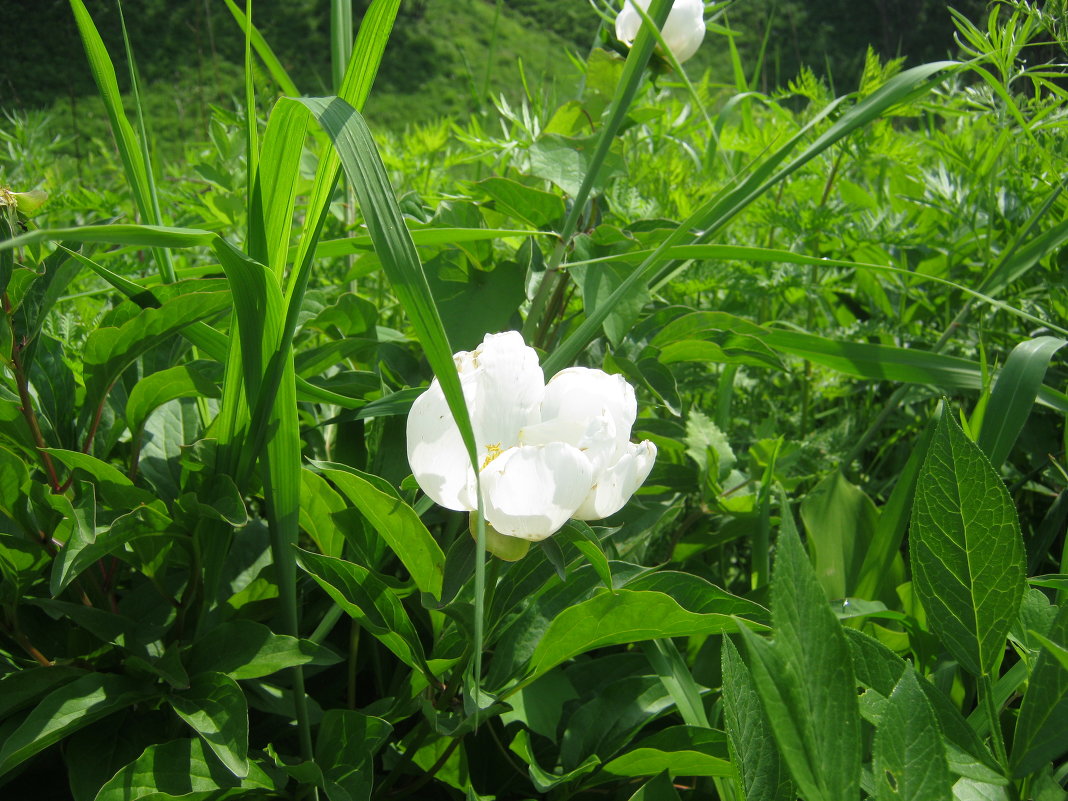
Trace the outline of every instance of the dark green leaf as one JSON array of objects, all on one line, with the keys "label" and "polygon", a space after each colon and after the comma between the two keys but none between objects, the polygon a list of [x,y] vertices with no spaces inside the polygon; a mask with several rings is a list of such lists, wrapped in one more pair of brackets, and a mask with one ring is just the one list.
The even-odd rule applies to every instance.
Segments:
[{"label": "dark green leaf", "polygon": [[929,450],[927,460],[919,478],[913,510],[910,552],[915,586],[933,630],[963,667],[975,675],[990,673],[998,663],[1005,646],[1005,639],[1026,589],[1023,545],[1014,505],[1002,481],[977,445],[968,439],[950,413],[943,413]]},{"label": "dark green leaf", "polygon": [[310,663],[328,666],[341,660],[332,651],[310,641],[273,633],[268,627],[252,621],[240,620],[224,624],[210,631],[194,643],[190,650],[186,665],[191,675],[207,672],[225,673],[234,679],[250,679],[269,675],[285,668]]},{"label": "dark green leaf", "polygon": [[[1068,750],[1068,667],[1056,658],[1050,650],[1043,650],[1035,661],[1017,720],[1010,762],[1015,776],[1022,777],[1035,772],[1047,762],[1057,759]],[[1060,607],[1048,637],[1052,645],[1059,645],[1063,650],[1068,641],[1068,604]]]},{"label": "dark green leaf", "polygon": [[193,675],[188,690],[171,694],[168,699],[173,709],[193,730],[199,734],[220,760],[237,778],[244,778],[249,774],[248,753],[248,708],[243,692],[234,679],[222,673],[210,672]]}]

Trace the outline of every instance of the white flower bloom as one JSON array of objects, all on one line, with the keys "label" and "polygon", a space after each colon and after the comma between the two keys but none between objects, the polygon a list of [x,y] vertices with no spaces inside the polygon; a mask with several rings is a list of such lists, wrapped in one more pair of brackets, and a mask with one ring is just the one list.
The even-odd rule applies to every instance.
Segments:
[{"label": "white flower bloom", "polygon": [[[704,5],[702,0],[676,0],[660,34],[680,64],[695,54],[703,40],[706,29],[704,19]],[[635,2],[643,11],[647,11],[651,0],[625,0],[624,7],[616,17],[615,28],[617,38],[628,46],[632,46],[643,21],[634,6]]]},{"label": "white flower bloom", "polygon": [[[637,410],[634,389],[620,376],[580,367],[565,369],[546,384],[535,351],[524,344],[521,335],[514,331],[486,336],[480,347],[454,356],[477,443],[486,522],[500,534],[532,541],[544,540],[572,518],[591,520],[606,517],[621,509],[650,473],[657,450],[651,442],[631,443],[629,438]],[[407,421],[407,454],[415,479],[431,499],[450,510],[474,512],[477,508],[476,477],[437,378],[414,402]]]}]

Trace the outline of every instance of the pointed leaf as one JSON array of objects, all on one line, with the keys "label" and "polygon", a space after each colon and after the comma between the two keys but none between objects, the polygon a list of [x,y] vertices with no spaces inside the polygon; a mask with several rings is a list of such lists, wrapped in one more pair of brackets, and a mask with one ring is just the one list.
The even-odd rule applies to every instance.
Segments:
[{"label": "pointed leaf", "polygon": [[1011,622],[1016,616],[1026,588],[1023,544],[1016,512],[1005,485],[977,445],[966,437],[952,414],[943,413],[929,449],[927,460],[919,478],[913,510],[910,551],[915,586],[933,630],[963,667],[975,675],[990,673],[1001,657]]}]

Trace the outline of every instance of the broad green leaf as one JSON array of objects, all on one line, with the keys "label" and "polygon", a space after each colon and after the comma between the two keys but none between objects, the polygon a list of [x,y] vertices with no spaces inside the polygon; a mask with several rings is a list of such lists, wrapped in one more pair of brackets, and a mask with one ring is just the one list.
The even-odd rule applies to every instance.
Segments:
[{"label": "broad green leaf", "polygon": [[255,762],[250,763],[247,777],[237,778],[221,764],[200,738],[172,740],[158,745],[149,746],[140,757],[123,768],[100,789],[94,801],[132,801],[178,797],[188,801],[199,801],[222,796],[220,792],[232,788],[259,789],[268,791],[277,789],[270,777]]},{"label": "broad green leaf", "polygon": [[634,776],[653,775],[665,771],[678,776],[732,776],[734,769],[729,761],[726,737],[722,731],[691,726],[675,726],[663,730],[642,740],[626,753],[608,762],[603,768],[604,773],[611,776]]},{"label": "broad green leaf", "polygon": [[25,591],[43,575],[49,561],[50,555],[40,543],[14,535],[0,533],[0,603],[12,606],[17,605]]},{"label": "broad green leaf", "polygon": [[[1034,663],[1017,719],[1010,760],[1015,777],[1024,777],[1039,770],[1045,763],[1056,760],[1068,750],[1068,665],[1056,658],[1051,650],[1043,650]],[[1060,647],[1063,652],[1068,641],[1068,605],[1061,605],[1048,637],[1051,645]]]},{"label": "broad green leaf", "polygon": [[1066,340],[1045,336],[1022,342],[1013,349],[998,375],[986,406],[977,443],[996,469],[1002,465],[1029,417],[1049,363],[1056,352],[1066,344]]},{"label": "broad green leaf", "polygon": [[878,801],[951,801],[953,780],[948,766],[941,732],[932,709],[913,670],[906,668],[889,698],[884,715],[876,731],[873,749],[873,777]]},{"label": "broad green leaf", "polygon": [[53,690],[36,706],[15,730],[11,732],[0,751],[0,776],[19,764],[73,732],[121,709],[152,697],[155,692],[122,675],[91,673]]},{"label": "broad green leaf", "polygon": [[131,509],[141,505],[148,505],[158,500],[153,493],[135,486],[119,469],[88,454],[80,452],[53,448],[41,449],[47,452],[58,461],[72,470],[80,470],[93,480],[93,485],[109,505],[121,509]]},{"label": "broad green leaf", "polygon": [[771,589],[774,644],[740,628],[750,660],[750,667],[755,686],[784,759],[801,794],[809,801],[849,801],[859,797],[861,734],[855,681],[848,646],[841,626],[830,609],[797,534],[788,508],[784,501],[783,525],[779,536]]},{"label": "broad green leaf", "polygon": [[4,447],[0,447],[0,512],[12,518],[18,519],[21,515],[19,508],[28,494],[29,473],[24,460],[16,454]]},{"label": "broad green leaf", "polygon": [[593,529],[583,521],[571,520],[559,531],[554,535],[553,539],[562,542],[570,542],[585,557],[601,579],[607,589],[614,589],[609,561],[603,550],[601,543]]},{"label": "broad green leaf", "polygon": [[668,570],[659,570],[642,574],[626,582],[625,589],[661,592],[669,596],[690,612],[711,613],[740,616],[763,624],[771,623],[768,610],[759,604],[732,594],[694,574]]},{"label": "broad green leaf", "polygon": [[189,689],[168,695],[168,701],[177,714],[203,739],[216,755],[237,778],[244,778],[249,774],[248,753],[248,708],[243,692],[234,679],[222,673],[208,672],[192,676]]},{"label": "broad green leaf", "polygon": [[212,316],[230,307],[233,301],[229,292],[215,292],[189,291],[163,303],[159,308],[148,308],[118,328],[107,327],[94,330],[86,340],[83,352],[84,371],[87,399],[92,408],[99,404],[122,372],[140,355],[191,324]]},{"label": "broad green leaf", "polygon": [[440,599],[445,560],[445,555],[414,510],[394,495],[386,493],[355,472],[333,469],[323,469],[322,474],[332,481],[350,502],[356,506],[397,555],[410,573],[417,587],[436,599]]},{"label": "broad green leaf", "polygon": [[331,665],[341,660],[332,651],[313,642],[275,633],[262,624],[247,620],[239,620],[222,624],[193,643],[185,663],[191,675],[207,672],[224,673],[234,679],[250,679],[269,675],[283,669],[304,664]]},{"label": "broad green leaf", "polygon": [[474,184],[474,188],[494,202],[496,210],[505,215],[524,220],[536,228],[540,228],[563,218],[565,210],[563,199],[555,194],[521,184],[508,178],[491,177]]},{"label": "broad green leaf", "polygon": [[534,676],[541,675],[557,665],[581,653],[606,646],[665,637],[728,633],[737,630],[735,619],[726,614],[692,612],[681,606],[677,601],[661,592],[625,590],[614,592],[605,591],[564,611],[553,620],[539,642],[529,665]]},{"label": "broad green leaf", "polygon": [[28,668],[9,673],[0,679],[0,719],[9,719],[12,714],[28,706],[60,685],[66,684],[84,675],[86,671],[71,666],[53,665],[49,667]]},{"label": "broad green leaf", "polygon": [[418,670],[429,673],[418,634],[396,593],[372,572],[360,565],[298,549],[298,563],[327,593],[341,608],[384,644],[406,664]]},{"label": "broad green leaf", "polygon": [[319,726],[316,744],[315,759],[323,774],[329,801],[363,801],[370,798],[373,785],[373,757],[386,742],[394,728],[385,720],[350,710],[333,709],[325,712]]},{"label": "broad green leaf", "polygon": [[[300,525],[314,541],[319,550],[326,556],[340,557],[344,546],[345,537],[336,520],[334,515],[343,515],[348,508],[340,495],[318,474],[304,467],[301,473],[302,484],[301,493]],[[351,520],[350,525],[355,528],[360,525],[359,520]]]},{"label": "broad green leaf", "polygon": [[222,376],[216,362],[197,361],[173,367],[150,374],[138,382],[129,393],[125,410],[127,425],[132,432],[139,432],[149,415],[158,407],[174,399],[186,397],[204,397],[217,398],[221,395],[218,383]]},{"label": "broad green leaf", "polygon": [[796,798],[786,767],[783,763],[768,721],[748,670],[730,639],[725,637],[722,650],[723,702],[724,720],[731,750],[732,761],[735,765],[745,798],[760,799],[767,801],[792,801]]},{"label": "broad green leaf", "polygon": [[550,772],[541,767],[534,754],[529,733],[521,729],[513,739],[509,746],[510,750],[521,758],[527,765],[531,781],[540,793],[546,793],[554,788],[577,780],[589,774],[597,768],[602,761],[595,755],[591,755],[580,764],[569,770],[562,770],[558,772]]},{"label": "broad green leaf", "polygon": [[1014,506],[1003,482],[977,445],[968,439],[950,413],[943,413],[919,478],[914,502],[910,546],[914,584],[933,630],[964,668],[975,675],[990,674],[999,662],[1012,621],[1016,616],[1026,587],[1023,544]]},{"label": "broad green leaf", "polygon": [[808,493],[800,506],[800,512],[814,569],[827,597],[831,599],[845,598],[854,594],[859,578],[861,566],[876,531],[879,513],[871,499],[858,487],[848,481],[838,468],[830,474]]}]

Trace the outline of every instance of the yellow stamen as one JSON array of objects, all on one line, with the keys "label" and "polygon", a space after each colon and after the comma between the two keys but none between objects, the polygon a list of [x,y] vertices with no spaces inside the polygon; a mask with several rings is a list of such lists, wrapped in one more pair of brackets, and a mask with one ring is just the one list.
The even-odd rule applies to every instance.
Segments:
[{"label": "yellow stamen", "polygon": [[486,468],[490,463],[502,453],[501,443],[486,446],[487,455],[480,469],[480,472]]}]

